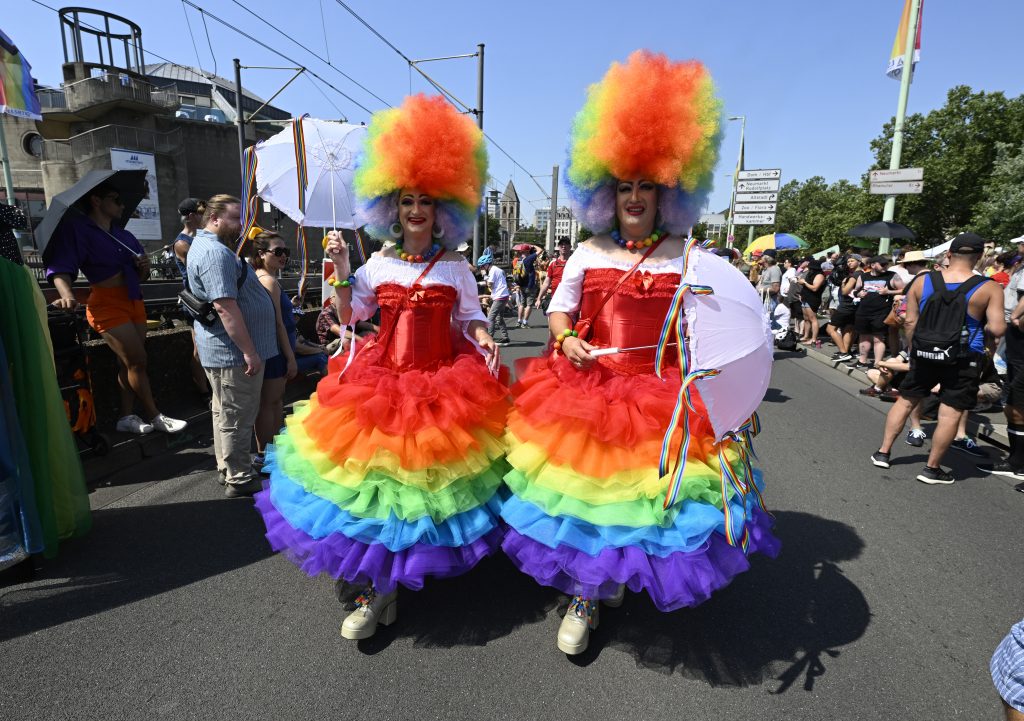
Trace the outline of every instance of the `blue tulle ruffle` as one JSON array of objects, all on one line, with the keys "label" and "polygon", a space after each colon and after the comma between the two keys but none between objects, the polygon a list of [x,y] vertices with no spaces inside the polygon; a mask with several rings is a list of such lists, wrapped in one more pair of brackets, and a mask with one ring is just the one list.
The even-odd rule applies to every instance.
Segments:
[{"label": "blue tulle ruffle", "polygon": [[485,505],[452,516],[437,525],[428,515],[411,522],[402,520],[392,513],[386,518],[362,518],[352,515],[328,500],[310,493],[275,467],[272,471],[269,487],[271,502],[290,525],[317,540],[333,534],[340,534],[365,544],[382,544],[391,552],[398,552],[417,544],[445,547],[458,547],[470,545],[497,527],[503,499],[500,494],[495,494]]},{"label": "blue tulle ruffle", "polygon": [[[512,494],[502,505],[501,514],[503,519],[520,534],[553,549],[566,546],[595,557],[608,548],[636,547],[651,556],[664,557],[672,553],[694,551],[703,547],[712,533],[725,536],[725,518],[722,510],[710,504],[687,499],[678,506],[678,512],[670,525],[637,527],[596,525],[572,516],[550,516],[543,509]],[[737,533],[739,521],[743,516],[743,506],[734,496],[730,504]],[[750,520],[755,504],[752,494],[748,494],[746,501],[746,517]],[[754,480],[759,489],[763,489],[763,475],[759,469],[754,469]]]}]

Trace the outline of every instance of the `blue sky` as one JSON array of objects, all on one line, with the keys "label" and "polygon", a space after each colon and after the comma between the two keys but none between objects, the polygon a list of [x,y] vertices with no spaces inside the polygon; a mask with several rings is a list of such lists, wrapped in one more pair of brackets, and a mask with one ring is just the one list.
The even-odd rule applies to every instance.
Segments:
[{"label": "blue sky", "polygon": [[[486,43],[485,131],[533,175],[549,176],[553,164],[563,165],[568,127],[584,99],[585,87],[602,76],[610,62],[644,46],[679,59],[695,57],[708,64],[729,115],[747,115],[747,167],[782,167],[785,180],[821,175],[828,180],[858,179],[872,161],[868,144],[895,111],[899,84],[884,75],[904,0],[755,0],[611,2],[607,0],[497,3],[345,0],[355,11],[411,59],[475,52],[477,42]],[[921,61],[910,96],[910,111],[926,112],[943,104],[947,89],[958,84],[1015,96],[1024,92],[1018,34],[1024,23],[1024,3],[1017,0],[925,0]],[[332,0],[249,0],[246,6],[336,65],[389,103],[397,104],[410,89],[410,72],[404,60]],[[125,16],[142,26],[144,49],[187,66],[198,63],[179,0],[99,0],[85,4]],[[59,84],[62,58],[57,14],[28,0],[3,0],[2,28],[25,53],[41,83]],[[271,30],[230,0],[193,0],[198,5],[298,60],[373,111],[382,105],[326,65]],[[284,61],[212,20],[208,20],[209,43],[198,12],[188,9],[202,68],[231,77],[231,58],[240,57],[244,65],[284,65]],[[423,68],[468,104],[476,104],[476,67],[474,59],[427,64]],[[524,217],[546,203],[541,189],[492,146],[491,174],[502,188],[512,178],[524,203]],[[336,119],[338,112],[306,79],[299,79],[274,102],[291,112]],[[710,208],[727,207],[739,139],[739,122],[727,127]],[[247,71],[242,83],[269,98],[289,76],[284,72]],[[369,114],[328,88],[323,90],[353,121],[367,120]],[[429,91],[426,81],[412,77],[412,92]],[[549,191],[550,177],[539,177],[537,182]]]}]

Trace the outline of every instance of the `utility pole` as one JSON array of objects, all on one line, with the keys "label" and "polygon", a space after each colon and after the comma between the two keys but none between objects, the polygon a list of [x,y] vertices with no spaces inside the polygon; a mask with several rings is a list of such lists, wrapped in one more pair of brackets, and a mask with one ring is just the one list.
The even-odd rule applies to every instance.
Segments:
[{"label": "utility pole", "polygon": [[239,154],[240,171],[244,177],[244,166],[245,134],[244,127],[245,123],[242,106],[242,96],[241,67],[239,58],[233,58],[236,88],[235,97],[235,101],[236,121],[238,134]]},{"label": "utility pole", "polygon": [[737,165],[733,177],[729,216],[727,235],[727,248],[732,248],[734,245],[734,219],[736,192],[739,172],[742,168],[744,155],[745,116],[730,116],[727,120],[741,120],[741,131],[739,151]]},{"label": "utility pole", "polygon": [[[913,60],[920,18],[921,0],[911,0],[910,22],[908,24],[903,61],[899,98],[895,121],[889,170],[895,170],[900,169],[903,138],[903,131],[910,86],[913,74]],[[886,222],[892,222],[894,218],[896,195],[888,195],[885,201],[882,220]],[[890,238],[881,238],[879,244],[879,254],[888,253],[890,245]]]},{"label": "utility pole", "polygon": [[546,249],[550,254],[554,251],[556,239],[557,216],[558,208],[558,187],[559,165],[553,165],[551,199],[551,211],[549,215],[549,224],[547,236]]},{"label": "utility pole", "polygon": [[[480,130],[483,131],[484,109],[484,43],[478,44],[478,83],[477,106],[477,123]],[[482,249],[481,246],[481,235],[480,231],[481,219],[478,218],[473,230],[472,255],[472,261],[475,267],[476,260],[480,257]],[[486,216],[482,221],[486,223]]]}]

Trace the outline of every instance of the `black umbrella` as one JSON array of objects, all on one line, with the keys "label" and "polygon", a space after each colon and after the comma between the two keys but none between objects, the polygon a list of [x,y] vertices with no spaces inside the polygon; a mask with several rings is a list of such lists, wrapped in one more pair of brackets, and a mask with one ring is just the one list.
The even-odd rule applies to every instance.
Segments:
[{"label": "black umbrella", "polygon": [[122,214],[119,224],[124,227],[145,195],[147,170],[97,170],[91,171],[73,186],[53,197],[44,217],[34,233],[38,249],[45,259],[45,250],[62,220],[69,215],[82,212],[77,204],[103,182],[117,191],[123,205]]},{"label": "black umbrella", "polygon": [[847,234],[850,236],[872,238],[898,238],[915,239],[916,237],[913,231],[906,226],[898,223],[883,221],[876,221],[869,223],[861,224],[849,230]]}]

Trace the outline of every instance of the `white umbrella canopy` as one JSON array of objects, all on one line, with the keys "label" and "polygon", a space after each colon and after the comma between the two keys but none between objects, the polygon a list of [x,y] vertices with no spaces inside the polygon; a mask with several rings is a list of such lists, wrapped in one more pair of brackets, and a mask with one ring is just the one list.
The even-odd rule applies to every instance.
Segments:
[{"label": "white umbrella canopy", "polygon": [[689,330],[690,369],[712,369],[720,371],[719,375],[694,380],[706,408],[716,436],[720,441],[728,433],[736,431],[749,419],[759,406],[769,385],[773,359],[773,339],[761,297],[744,276],[726,260],[712,253],[693,249],[683,282],[692,285],[709,286],[714,291],[708,295],[685,294],[684,309]]},{"label": "white umbrella canopy", "polygon": [[339,228],[355,229],[355,204],[352,183],[357,156],[362,146],[367,131],[366,126],[307,118],[298,118],[304,137],[307,184],[305,192],[305,210],[300,209],[298,167],[293,126],[257,145],[256,185],[258,196],[274,205],[300,225],[308,227]]}]

